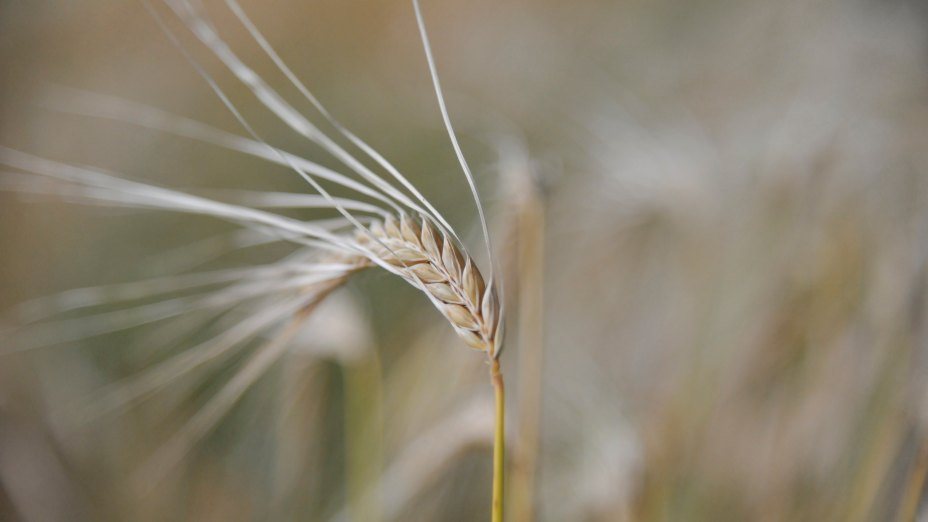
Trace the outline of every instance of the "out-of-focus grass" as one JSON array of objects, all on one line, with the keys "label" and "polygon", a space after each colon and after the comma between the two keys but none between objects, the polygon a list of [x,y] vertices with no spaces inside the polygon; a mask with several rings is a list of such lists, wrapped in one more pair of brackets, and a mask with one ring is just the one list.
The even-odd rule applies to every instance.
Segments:
[{"label": "out-of-focus grass", "polygon": [[[515,390],[520,371],[516,350],[545,349],[537,508],[539,520],[889,520],[916,510],[925,441],[925,350],[926,174],[925,27],[910,5],[896,2],[707,2],[474,2],[425,5],[452,111],[496,216],[499,247],[509,256],[516,249],[506,172],[494,158],[496,133],[520,133],[538,176],[546,182],[545,347],[524,346],[511,334],[503,362]],[[174,323],[1,359],[0,373],[0,518],[32,520],[326,520],[348,512],[352,443],[375,449],[345,416],[383,400],[383,448],[355,461],[354,479],[382,473],[380,509],[397,520],[471,520],[484,518],[489,492],[486,367],[455,340],[413,288],[372,272],[350,284],[380,360],[382,386],[351,386],[344,361],[308,350],[312,335],[265,377],[165,483],[143,498],[125,478],[231,375],[232,365],[196,374],[133,409],[82,423],[65,414],[91,393],[190,345],[201,335]],[[291,174],[223,151],[108,122],[63,115],[28,104],[45,81],[138,99],[235,131],[232,121],[137,4],[7,3],[0,18],[0,70],[4,70],[0,143],[173,186],[305,190]],[[404,4],[278,1],[245,4],[288,62],[340,118],[389,157],[458,224],[472,215],[432,98],[410,8]],[[173,270],[168,253],[225,228],[212,222],[27,201],[2,193],[0,207],[0,308],[69,287],[128,280]],[[319,152],[283,132],[238,89],[231,93],[275,140],[319,161]],[[275,257],[273,250],[213,262],[213,266]],[[210,4],[237,42],[245,41],[218,3]]]}]

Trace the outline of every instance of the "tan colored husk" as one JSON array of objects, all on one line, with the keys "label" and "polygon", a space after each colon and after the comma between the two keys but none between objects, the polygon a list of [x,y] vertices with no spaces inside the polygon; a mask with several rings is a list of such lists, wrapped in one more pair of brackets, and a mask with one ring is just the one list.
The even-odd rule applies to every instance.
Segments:
[{"label": "tan colored husk", "polygon": [[376,240],[365,234],[359,234],[357,239],[385,262],[400,269],[405,279],[429,294],[433,302],[468,346],[485,352],[492,357],[496,356],[498,347],[499,305],[497,294],[492,285],[487,286],[474,261],[456,245],[452,239],[439,231],[425,219],[417,219],[404,215],[398,220],[391,217],[372,225],[370,229]]}]

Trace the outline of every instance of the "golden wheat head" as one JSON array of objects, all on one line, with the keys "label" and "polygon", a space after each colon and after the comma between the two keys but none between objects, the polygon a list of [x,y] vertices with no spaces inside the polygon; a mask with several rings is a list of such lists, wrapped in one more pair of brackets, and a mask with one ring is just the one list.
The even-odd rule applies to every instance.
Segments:
[{"label": "golden wheat head", "polygon": [[399,220],[389,217],[372,225],[371,230],[374,237],[359,235],[358,240],[384,261],[400,269],[403,277],[410,283],[424,291],[468,346],[487,352],[492,358],[497,354],[500,317],[500,307],[496,291],[492,284],[488,286],[473,259],[462,250],[449,235],[438,231],[427,219],[416,219],[403,214]]}]

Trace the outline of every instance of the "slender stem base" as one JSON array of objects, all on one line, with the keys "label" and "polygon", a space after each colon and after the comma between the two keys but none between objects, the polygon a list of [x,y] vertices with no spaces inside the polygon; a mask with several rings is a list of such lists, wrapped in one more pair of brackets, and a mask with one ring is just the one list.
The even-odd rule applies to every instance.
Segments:
[{"label": "slender stem base", "polygon": [[505,411],[505,394],[503,378],[498,359],[493,359],[491,365],[491,375],[495,397],[495,427],[493,461],[493,474],[491,518],[491,522],[503,522],[503,516],[505,449],[505,427],[504,423]]},{"label": "slender stem base", "polygon": [[342,364],[345,380],[346,481],[347,507],[351,520],[370,522],[382,521],[382,505],[378,479],[383,471],[383,403],[382,371],[379,357],[376,350],[372,350],[362,358]]}]

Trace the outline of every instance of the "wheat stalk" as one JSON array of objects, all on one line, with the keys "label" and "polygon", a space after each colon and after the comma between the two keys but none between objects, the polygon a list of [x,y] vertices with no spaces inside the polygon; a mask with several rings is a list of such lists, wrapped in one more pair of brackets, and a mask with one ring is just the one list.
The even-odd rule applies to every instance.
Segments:
[{"label": "wheat stalk", "polygon": [[491,517],[493,522],[502,522],[505,451],[505,402],[504,383],[498,358],[500,333],[501,309],[496,290],[492,284],[487,285],[476,263],[463,248],[459,247],[449,234],[441,232],[424,217],[415,219],[404,213],[397,219],[390,215],[381,221],[375,221],[367,231],[357,231],[356,240],[373,257],[341,258],[340,262],[357,266],[369,266],[369,262],[384,263],[398,270],[397,274],[425,293],[454,329],[458,336],[470,347],[485,352],[491,361],[491,379],[495,394],[495,418]]},{"label": "wheat stalk", "polygon": [[417,221],[403,213],[398,221],[391,216],[371,226],[371,236],[358,235],[358,242],[368,247],[384,262],[403,269],[400,275],[424,292],[450,323],[458,335],[468,346],[486,353],[491,361],[491,377],[495,398],[495,417],[491,522],[502,522],[503,514],[505,450],[505,400],[504,383],[498,358],[499,352],[501,309],[497,294],[492,284],[486,284],[475,262],[464,249],[459,248],[448,234],[440,233],[425,217]]}]

